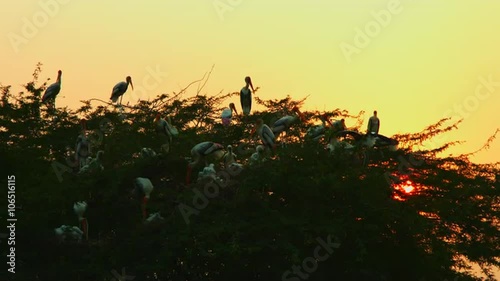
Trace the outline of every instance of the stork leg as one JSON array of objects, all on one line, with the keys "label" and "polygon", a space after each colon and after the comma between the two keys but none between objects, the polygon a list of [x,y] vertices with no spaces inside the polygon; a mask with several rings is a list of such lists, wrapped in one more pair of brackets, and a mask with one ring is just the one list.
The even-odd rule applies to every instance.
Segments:
[{"label": "stork leg", "polygon": [[120,103],[119,101],[120,106],[121,106],[123,95],[121,95],[120,98]]}]

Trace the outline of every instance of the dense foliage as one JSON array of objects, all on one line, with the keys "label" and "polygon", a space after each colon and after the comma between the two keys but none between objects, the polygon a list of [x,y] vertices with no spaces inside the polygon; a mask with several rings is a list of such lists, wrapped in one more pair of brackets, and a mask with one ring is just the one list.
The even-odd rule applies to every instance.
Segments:
[{"label": "dense foliage", "polygon": [[[453,129],[457,124],[445,125],[449,120],[442,120],[419,133],[391,136],[401,142],[398,151],[375,149],[357,152],[354,156],[327,153],[323,143],[303,140],[304,132],[316,121],[316,112],[302,111],[308,120],[307,124],[298,124],[289,133],[290,141],[286,147],[278,147],[277,155],[261,164],[250,166],[247,162],[259,140],[249,134],[257,119],[261,118],[267,123],[290,112],[293,106],[301,106],[304,101],[254,99],[268,109],[245,118],[236,117],[230,127],[221,126],[220,113],[230,95],[201,95],[202,87],[188,97],[189,88],[126,107],[123,115],[113,105],[95,106],[101,101],[83,101],[84,106],[75,111],[60,107],[52,112],[39,102],[47,84],[38,82],[42,65],[38,65],[24,93],[12,94],[9,86],[1,88],[0,126],[2,186],[7,186],[6,174],[16,175],[16,199],[18,220],[16,226],[16,280],[115,280],[122,271],[138,280],[301,280],[452,280],[475,280],[470,273],[457,273],[456,269],[465,267],[464,257],[486,268],[499,264],[500,251],[499,206],[499,164],[481,165],[471,163],[466,156],[442,158],[435,156],[454,142],[435,149],[415,149],[417,145]],[[220,185],[184,184],[187,163],[191,148],[203,140],[234,146],[243,170],[220,172],[228,179]],[[104,151],[103,160],[104,171],[78,175],[72,164],[76,138],[80,132],[79,118],[86,118],[92,141],[92,157],[99,150]],[[89,240],[78,243],[58,243],[53,230],[62,225],[79,225],[72,205],[78,201],[86,201],[88,205]],[[159,152],[165,138],[155,132],[154,119],[157,112],[170,117],[180,133],[171,146],[170,153],[147,159],[138,156],[142,147],[149,147]],[[161,212],[164,221],[144,225],[140,207],[142,195],[132,192],[135,177],[148,177],[155,187],[148,205],[149,213]],[[283,275],[295,265],[308,267],[316,248],[329,240],[338,243],[311,273]],[[338,109],[327,113],[332,117],[358,120],[357,130],[361,128],[364,112],[351,116],[347,111]],[[409,180],[416,189],[408,194],[395,187],[400,180]],[[199,193],[209,195],[205,202]],[[2,242],[2,256],[7,254]],[[321,247],[320,256],[328,252]],[[217,163],[219,172],[224,169]]]}]

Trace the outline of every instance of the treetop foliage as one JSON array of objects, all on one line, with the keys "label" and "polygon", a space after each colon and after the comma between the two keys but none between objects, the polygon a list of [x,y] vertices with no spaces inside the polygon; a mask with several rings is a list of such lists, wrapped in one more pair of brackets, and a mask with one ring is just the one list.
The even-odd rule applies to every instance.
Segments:
[{"label": "treetop foliage", "polygon": [[[353,114],[344,109],[322,112],[301,110],[308,122],[295,124],[287,134],[287,146],[278,146],[276,155],[268,155],[266,161],[250,166],[250,158],[261,141],[250,133],[259,118],[269,125],[279,118],[291,113],[294,106],[302,108],[307,98],[297,101],[289,97],[267,100],[254,96],[254,100],[265,107],[265,111],[253,111],[250,116],[235,116],[229,128],[222,125],[220,116],[228,98],[240,93],[201,94],[211,73],[178,92],[160,94],[154,99],[123,106],[123,112],[117,107],[99,99],[84,100],[80,109],[59,108],[51,109],[40,103],[48,82],[41,82],[42,64],[37,64],[32,81],[23,85],[25,91],[13,95],[10,86],[2,86],[0,110],[1,170],[16,176],[16,205],[20,207],[16,229],[16,280],[117,280],[112,271],[121,273],[123,268],[137,280],[240,280],[378,280],[480,280],[467,271],[468,261],[476,263],[491,277],[491,269],[500,265],[499,188],[500,163],[474,164],[467,158],[475,153],[443,158],[436,156],[460,141],[450,142],[436,148],[425,149],[425,143],[458,127],[461,121],[450,124],[449,119],[442,119],[419,132],[390,136],[399,142],[398,150],[356,147],[353,154],[343,151],[327,152],[325,140],[315,141],[305,139],[306,129],[319,122],[318,115],[326,113],[330,118],[356,121],[351,130],[363,132],[364,111]],[[232,146],[242,168],[231,173],[218,161],[214,162],[220,181],[185,184],[186,169],[192,147],[205,140]],[[74,159],[76,137],[81,133],[80,121],[83,117],[87,122],[92,157],[103,150],[102,166],[105,170],[79,174]],[[85,214],[89,227],[89,239],[77,243],[57,241],[53,230],[63,225],[81,226],[71,206],[78,201],[87,201],[88,208]],[[149,178],[155,187],[146,206],[150,214],[158,212],[164,219],[150,224],[143,222],[141,212],[142,194],[133,188],[136,177]],[[170,153],[162,150],[167,138],[155,132],[154,118],[158,112],[163,118],[170,117],[179,134],[170,145]],[[140,157],[141,148],[151,148],[158,154],[153,157]],[[486,149],[495,139],[498,129],[480,150]],[[325,247],[329,240],[339,244],[334,248]],[[315,251],[319,247],[324,260],[317,259]],[[198,167],[193,176],[204,168]]]}]

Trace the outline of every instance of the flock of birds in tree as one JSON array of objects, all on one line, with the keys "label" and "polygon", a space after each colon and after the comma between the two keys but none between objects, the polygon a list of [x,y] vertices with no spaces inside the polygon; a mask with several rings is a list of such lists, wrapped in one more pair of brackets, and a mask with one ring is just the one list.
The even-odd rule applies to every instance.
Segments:
[{"label": "flock of birds in tree", "polygon": [[[340,138],[350,136],[355,140],[356,144],[365,147],[389,147],[396,150],[398,144],[396,140],[378,134],[380,123],[376,111],[369,121],[367,134],[361,134],[356,131],[347,130],[344,119],[338,120],[332,123],[326,114],[318,115],[323,124],[312,126],[306,133],[307,138],[316,141],[322,138],[328,139],[326,148],[332,153],[340,148],[352,156],[355,146],[345,141],[341,141]],[[209,141],[196,144],[191,150],[191,157],[192,161],[187,164],[186,185],[191,183],[192,170],[201,164],[206,165],[198,175],[198,181],[218,180],[214,166],[209,160],[218,161],[223,160],[225,167],[242,166],[237,161],[231,145],[225,147],[221,144]],[[258,119],[251,135],[257,133],[263,145],[258,145],[249,160],[250,165],[265,161],[270,151],[273,155],[277,150],[276,137],[286,133],[295,123],[307,121],[297,106],[292,108],[293,115],[287,115],[274,122],[271,127],[265,124],[262,119]],[[77,137],[75,159],[78,164],[78,174],[87,173],[91,171],[102,171],[104,168],[100,162],[105,151],[98,151],[95,158],[90,157],[90,144],[87,138],[86,120],[82,118],[81,123],[82,133]],[[81,241],[83,236],[88,240],[88,222],[84,215],[87,209],[87,202],[76,202],[73,207],[82,227],[63,225],[54,231],[60,241]],[[137,177],[134,182],[135,189],[141,191],[144,196],[141,206],[143,219],[146,224],[164,219],[159,213],[147,215],[147,204],[154,187],[148,178]],[[178,136],[179,132],[172,124],[170,117],[163,119],[160,114],[156,114],[155,120],[157,133],[165,135],[167,140],[161,148],[164,153],[169,153],[173,137]],[[252,95],[255,91],[250,77],[245,77],[245,85],[240,92],[240,101],[244,117],[250,115],[252,104]],[[59,69],[56,82],[47,88],[42,98],[42,103],[50,104],[54,109],[56,96],[60,93],[62,73]],[[127,92],[129,83],[133,90],[132,77],[127,76],[125,80],[116,84],[112,90],[110,100],[120,106],[123,95]],[[233,117],[233,113],[238,114],[234,103],[230,103],[228,108],[222,110],[221,119],[223,126],[230,126]],[[156,157],[156,152],[150,148],[142,148],[141,158]],[[283,145],[287,144],[282,140]]]}]

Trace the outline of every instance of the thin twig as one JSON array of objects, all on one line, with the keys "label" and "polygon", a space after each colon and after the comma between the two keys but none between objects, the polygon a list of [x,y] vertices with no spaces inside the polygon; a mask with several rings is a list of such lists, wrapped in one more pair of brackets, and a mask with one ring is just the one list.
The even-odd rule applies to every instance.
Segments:
[{"label": "thin twig", "polygon": [[201,87],[198,88],[197,92],[197,96],[198,96],[200,92],[205,86],[208,81],[215,66],[215,65],[216,64],[212,65],[211,69],[208,73],[208,75]]}]

